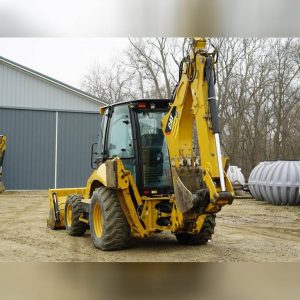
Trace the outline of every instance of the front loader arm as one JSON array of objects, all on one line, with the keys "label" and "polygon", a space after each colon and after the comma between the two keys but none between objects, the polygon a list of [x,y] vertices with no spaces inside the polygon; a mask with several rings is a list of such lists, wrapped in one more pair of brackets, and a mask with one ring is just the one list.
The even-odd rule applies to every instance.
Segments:
[{"label": "front loader arm", "polygon": [[[226,175],[222,161],[219,136],[219,128],[218,115],[214,85],[214,54],[206,52],[206,40],[198,38],[193,40],[192,50],[189,56],[183,60],[182,64],[181,75],[170,110],[162,120],[162,126],[169,150],[173,179],[177,207],[184,213],[195,207],[201,208],[205,212],[216,212],[220,210],[223,205],[231,203],[234,197],[232,186]],[[199,151],[199,155],[194,155],[193,142],[193,132],[194,124],[196,129]]]},{"label": "front loader arm", "polygon": [[6,136],[4,135],[0,135],[0,169],[2,166],[3,162],[6,149]]},{"label": "front loader arm", "polygon": [[5,190],[4,183],[2,181],[2,172],[4,157],[6,149],[6,136],[4,135],[0,135],[0,193],[4,191]]}]

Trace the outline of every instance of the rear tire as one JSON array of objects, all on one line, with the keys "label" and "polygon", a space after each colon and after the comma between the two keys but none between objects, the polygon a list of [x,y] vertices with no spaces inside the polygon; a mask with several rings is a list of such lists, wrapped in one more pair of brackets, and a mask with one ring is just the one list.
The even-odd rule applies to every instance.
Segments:
[{"label": "rear tire", "polygon": [[103,186],[95,190],[91,199],[90,218],[90,230],[93,243],[96,248],[103,250],[118,250],[127,248],[130,237],[130,228],[122,209],[121,205],[116,192],[104,186]]},{"label": "rear tire", "polygon": [[82,209],[82,205],[81,201],[83,198],[81,195],[76,194],[68,196],[65,205],[65,225],[67,233],[72,236],[83,236],[86,231],[88,227],[86,223],[79,220],[80,217],[83,212]]},{"label": "rear tire", "polygon": [[214,234],[214,228],[216,224],[215,220],[216,216],[215,214],[209,214],[211,215],[207,215],[205,219],[202,227],[199,233],[195,235],[194,235],[187,233],[181,233],[175,234],[177,239],[179,243],[187,245],[202,245],[207,244],[208,241],[212,239],[212,235]]}]

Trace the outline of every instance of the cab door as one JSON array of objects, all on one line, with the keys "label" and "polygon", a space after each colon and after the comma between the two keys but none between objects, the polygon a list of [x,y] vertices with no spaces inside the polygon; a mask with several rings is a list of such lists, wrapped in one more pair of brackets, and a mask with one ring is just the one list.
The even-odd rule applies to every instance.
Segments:
[{"label": "cab door", "polygon": [[108,120],[108,127],[106,131],[106,135],[105,144],[104,150],[106,159],[111,159],[117,157],[121,159],[126,169],[130,171],[136,181],[136,163],[134,139],[132,129],[132,123],[129,110],[128,103],[123,105],[119,105],[112,107],[110,116]]}]

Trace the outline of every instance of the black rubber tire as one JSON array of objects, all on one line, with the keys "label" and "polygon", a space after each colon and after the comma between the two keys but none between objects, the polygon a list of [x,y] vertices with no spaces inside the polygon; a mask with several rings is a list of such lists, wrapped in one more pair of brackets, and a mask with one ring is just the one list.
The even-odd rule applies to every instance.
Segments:
[{"label": "black rubber tire", "polygon": [[195,235],[194,235],[187,233],[181,233],[175,234],[177,239],[179,243],[187,245],[202,245],[207,244],[208,241],[212,239],[212,235],[214,234],[214,228],[216,224],[215,220],[216,216],[215,214],[208,214],[205,219],[202,227],[199,233]]},{"label": "black rubber tire", "polygon": [[[79,220],[80,216],[82,213],[82,205],[81,201],[83,198],[82,196],[77,194],[73,194],[68,196],[65,204],[65,225],[67,233],[72,236],[83,236],[87,230],[88,224]],[[70,226],[68,226],[67,221],[67,208],[69,204],[71,205],[72,209],[72,222]]]},{"label": "black rubber tire", "polygon": [[[130,239],[130,227],[123,212],[120,202],[117,195],[116,191],[110,189],[104,186],[100,187],[95,190],[91,199],[91,204],[89,217],[90,229],[92,240],[95,247],[102,250],[120,250],[126,248]],[[102,221],[102,236],[97,236],[95,232],[94,223],[94,208],[98,203],[100,206],[100,210]]]}]

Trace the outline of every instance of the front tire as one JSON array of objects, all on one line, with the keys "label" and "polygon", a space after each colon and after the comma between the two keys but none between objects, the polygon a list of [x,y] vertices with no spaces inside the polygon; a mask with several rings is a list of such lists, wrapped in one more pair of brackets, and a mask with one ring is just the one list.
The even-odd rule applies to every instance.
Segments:
[{"label": "front tire", "polygon": [[216,216],[215,214],[209,214],[211,215],[207,215],[205,219],[202,227],[199,233],[195,235],[194,235],[187,233],[180,233],[176,234],[176,237],[179,243],[187,245],[202,245],[207,244],[208,241],[212,239],[212,235],[214,234],[214,228],[216,224],[215,220]]},{"label": "front tire", "polygon": [[118,250],[127,248],[130,237],[130,228],[124,214],[119,200],[116,191],[110,189],[104,186],[103,186],[95,190],[91,199],[90,218],[90,228],[92,240],[95,247],[102,250]]},{"label": "front tire", "polygon": [[81,195],[76,194],[68,196],[65,205],[65,225],[67,233],[72,236],[83,236],[87,229],[88,225],[84,222],[80,221],[79,219],[83,212],[82,209],[82,205],[81,201],[83,198]]}]

